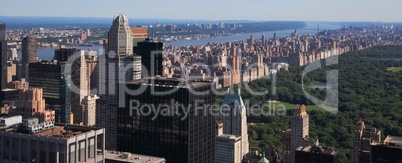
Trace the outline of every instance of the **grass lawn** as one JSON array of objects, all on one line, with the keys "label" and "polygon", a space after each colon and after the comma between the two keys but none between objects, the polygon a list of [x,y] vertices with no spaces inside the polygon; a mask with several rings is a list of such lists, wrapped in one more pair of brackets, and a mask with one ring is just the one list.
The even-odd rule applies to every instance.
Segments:
[{"label": "grass lawn", "polygon": [[402,67],[388,67],[387,69],[388,71],[397,72],[402,71]]}]

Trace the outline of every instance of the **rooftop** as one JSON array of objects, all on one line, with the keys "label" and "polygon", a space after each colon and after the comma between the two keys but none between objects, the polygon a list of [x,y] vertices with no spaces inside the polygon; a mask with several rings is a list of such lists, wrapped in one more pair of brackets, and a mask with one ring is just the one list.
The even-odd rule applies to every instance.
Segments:
[{"label": "rooftop", "polygon": [[235,141],[239,141],[241,138],[241,136],[226,134],[224,134],[216,137],[218,141],[219,140],[224,140],[228,141],[226,140]]},{"label": "rooftop", "polygon": [[[100,128],[88,127],[82,126],[70,125],[58,124],[54,124],[56,125],[52,128],[46,129],[35,133],[34,135],[42,137],[52,137],[57,138],[68,139],[79,135],[85,133],[92,131],[102,129]],[[22,131],[18,131],[8,130],[8,132],[23,133],[29,134],[27,132],[20,130]]]},{"label": "rooftop", "polygon": [[319,146],[303,146],[305,147],[299,146],[300,147],[296,148],[296,151],[298,151],[312,153],[317,153],[331,155],[336,155],[340,152],[332,148],[327,148]]},{"label": "rooftop", "polygon": [[167,161],[163,158],[151,156],[142,155],[129,153],[124,152],[106,151],[105,154],[105,159],[107,163],[107,160],[111,160],[115,161],[131,163],[163,163]]},{"label": "rooftop", "polygon": [[401,148],[402,150],[402,137],[396,136],[392,136],[390,135],[384,140],[384,144],[388,146],[389,147]]},{"label": "rooftop", "polygon": [[175,78],[156,77],[152,77],[147,79],[137,80],[127,81],[126,84],[139,84],[151,86],[170,87],[174,87],[191,88],[195,88],[204,86],[208,86],[212,84],[211,82],[203,81],[192,81],[188,80],[182,81],[181,79]]},{"label": "rooftop", "polygon": [[128,22],[128,21],[127,17],[122,14],[118,13],[120,14],[118,14],[113,18],[114,22],[118,22],[119,23],[124,22]]}]

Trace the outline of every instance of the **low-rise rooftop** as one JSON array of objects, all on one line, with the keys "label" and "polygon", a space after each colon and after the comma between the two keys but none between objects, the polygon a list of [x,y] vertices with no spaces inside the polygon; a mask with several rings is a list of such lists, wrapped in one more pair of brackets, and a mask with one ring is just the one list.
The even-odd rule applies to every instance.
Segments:
[{"label": "low-rise rooftop", "polygon": [[111,162],[131,163],[164,163],[167,161],[163,158],[151,156],[142,155],[129,153],[125,152],[107,151],[105,153],[105,161],[106,163]]},{"label": "low-rise rooftop", "polygon": [[400,148],[402,149],[402,137],[394,136],[389,135],[384,141],[385,142],[383,143],[389,147]]},{"label": "low-rise rooftop", "polygon": [[336,150],[332,148],[327,148],[319,146],[298,146],[300,147],[296,148],[296,151],[298,151],[312,153],[318,153],[332,155],[336,155],[339,151]]}]

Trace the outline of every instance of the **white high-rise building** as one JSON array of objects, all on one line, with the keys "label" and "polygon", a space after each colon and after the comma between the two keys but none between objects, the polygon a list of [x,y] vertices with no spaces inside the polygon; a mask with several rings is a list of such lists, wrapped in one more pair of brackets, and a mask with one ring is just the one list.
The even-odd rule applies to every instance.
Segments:
[{"label": "white high-rise building", "polygon": [[119,102],[118,98],[119,94],[118,90],[119,82],[125,82],[123,70],[125,58],[133,56],[133,44],[132,33],[127,17],[121,14],[119,14],[114,17],[112,26],[108,34],[108,50],[106,53],[106,64],[100,66],[106,66],[106,71],[102,71],[102,73],[105,73],[105,81],[99,83],[105,84],[106,92],[100,92],[100,98],[97,104],[96,126],[104,127],[106,132],[106,149],[113,150],[117,150],[117,111]]},{"label": "white high-rise building", "polygon": [[83,112],[83,117],[82,121],[84,126],[94,126],[96,123],[96,100],[97,100],[100,98],[96,95],[89,95],[91,96],[87,96],[82,100],[81,104]]},{"label": "white high-rise building", "polygon": [[246,112],[247,112],[239,91],[239,93],[237,94],[230,94],[226,95],[226,96],[223,103],[224,107],[222,107],[222,114],[221,116],[223,124],[223,134],[225,134],[241,136],[241,156],[240,160],[242,160],[246,155],[249,151],[249,146],[247,130],[247,117]]}]

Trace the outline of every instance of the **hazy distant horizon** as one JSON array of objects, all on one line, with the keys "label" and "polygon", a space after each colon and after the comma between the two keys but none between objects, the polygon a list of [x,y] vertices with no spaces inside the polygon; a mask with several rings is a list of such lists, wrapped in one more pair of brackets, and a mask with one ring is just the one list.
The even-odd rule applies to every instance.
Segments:
[{"label": "hazy distant horizon", "polygon": [[[274,21],[283,22],[312,22],[333,23],[386,23],[402,23],[402,20],[398,21],[363,21],[365,20],[359,21],[355,21],[341,20],[337,21],[325,20],[313,20],[315,21],[309,20],[262,20],[234,19],[236,18],[230,19],[200,19],[182,18],[184,19],[176,18],[160,18],[146,17],[142,18],[134,17],[126,17],[130,20],[146,20],[155,22],[158,21],[163,21],[160,23],[167,22],[176,22],[174,21],[184,22],[188,21],[189,23],[196,22],[213,22],[211,23],[218,22],[230,23],[234,22],[238,23],[240,22],[244,23],[245,22],[269,22],[271,21],[276,22]],[[40,19],[89,19],[105,21],[112,21],[114,15],[110,17],[88,17],[82,16],[84,17],[72,16],[1,16],[0,14],[0,23],[4,19],[16,18],[23,19],[33,18]]]},{"label": "hazy distant horizon", "polygon": [[[196,19],[162,18],[145,18],[147,17],[141,18],[134,18],[126,17],[130,20],[145,20],[149,21],[162,23],[171,22],[178,22],[199,23],[203,23],[207,22],[216,23],[220,22],[227,23],[242,23],[265,22],[276,22],[274,21],[283,22],[299,22],[322,23],[402,23],[402,19],[401,21],[338,21],[318,20],[314,21],[306,20],[258,20],[236,19]],[[82,17],[60,16],[1,16],[0,14],[0,22],[2,22],[2,20],[11,20],[12,18],[19,19],[47,19],[51,20],[64,19],[72,19],[81,20],[85,19],[95,21],[108,21],[108,22],[112,21],[114,16],[110,17]],[[18,20],[14,20],[12,21],[16,21]]]},{"label": "hazy distant horizon", "polygon": [[139,18],[203,20],[241,20],[264,21],[269,20],[276,21],[280,20],[287,21],[320,21],[343,22],[402,22],[400,8],[402,1],[398,0],[387,0],[386,2],[375,0],[339,0],[335,1],[331,0],[289,0],[285,1],[269,0],[251,0],[247,1],[241,0],[222,1],[210,0],[172,0],[168,1],[162,0],[140,1],[121,1],[99,0],[86,0],[54,1],[50,0],[32,1],[25,0],[19,1],[3,0],[0,9],[0,16],[34,16],[41,17],[45,16],[60,17],[82,17],[111,18],[119,12],[130,18]]}]

